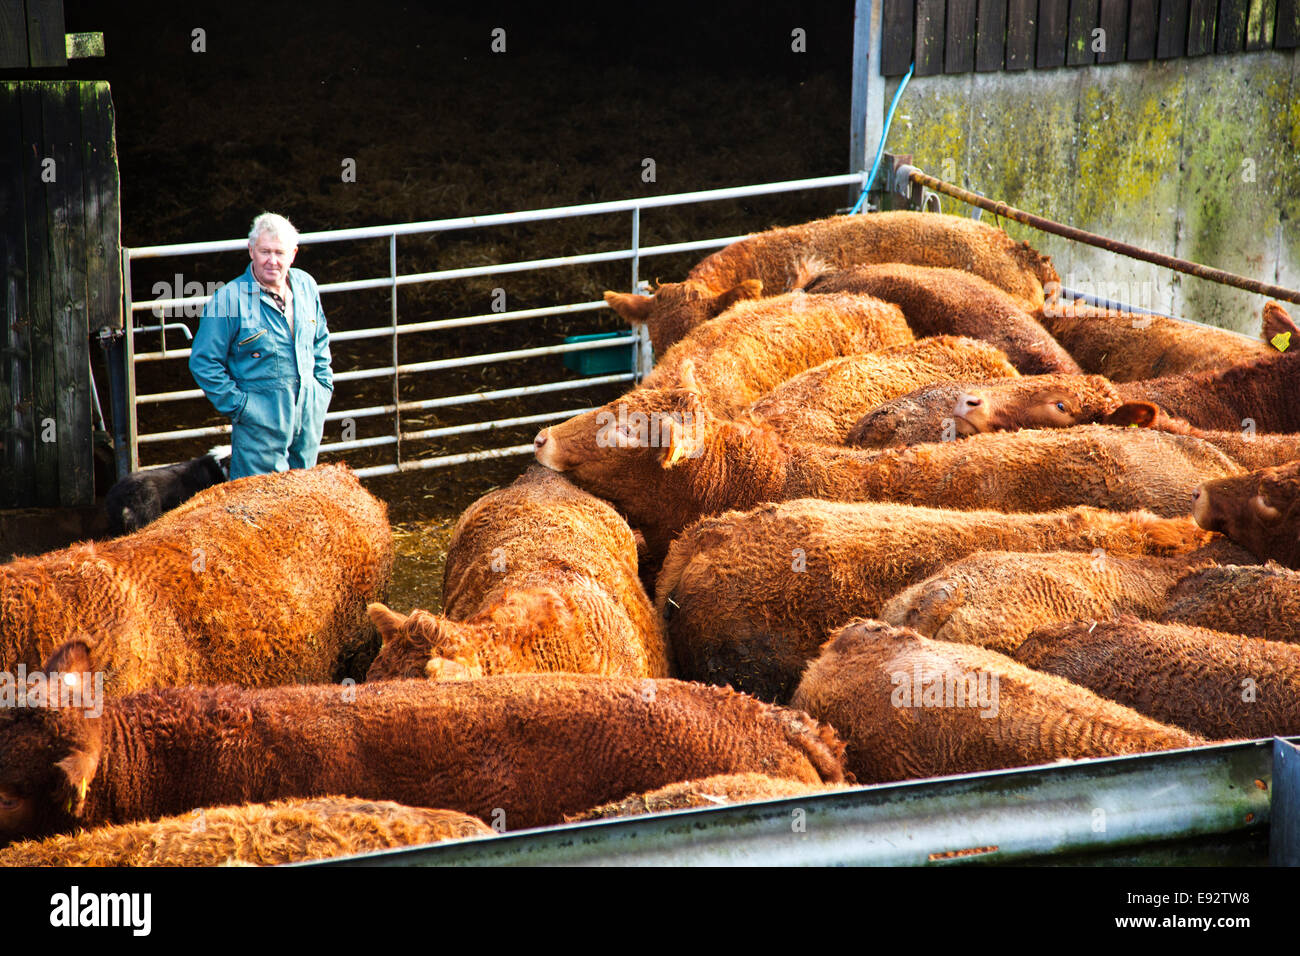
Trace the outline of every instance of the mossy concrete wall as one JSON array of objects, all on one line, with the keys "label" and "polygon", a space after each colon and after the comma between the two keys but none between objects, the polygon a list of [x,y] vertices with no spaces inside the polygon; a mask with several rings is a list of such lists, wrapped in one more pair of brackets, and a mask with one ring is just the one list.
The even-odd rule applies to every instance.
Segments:
[{"label": "mossy concrete wall", "polygon": [[[913,153],[913,163],[928,173],[1032,213],[1160,252],[1300,290],[1300,58],[1291,50],[1052,70],[913,78],[900,101],[887,144],[892,153]],[[1009,232],[1051,255],[1065,285],[1154,309],[1256,335],[1264,297],[1201,280],[1004,221]],[[942,210],[967,216],[973,208],[943,196]],[[898,81],[891,81],[886,97],[892,97]]]}]

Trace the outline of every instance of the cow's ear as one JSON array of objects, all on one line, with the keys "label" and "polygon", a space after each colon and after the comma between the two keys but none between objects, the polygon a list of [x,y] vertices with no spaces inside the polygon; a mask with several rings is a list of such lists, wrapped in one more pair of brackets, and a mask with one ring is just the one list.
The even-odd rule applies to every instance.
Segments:
[{"label": "cow's ear", "polygon": [[652,310],[654,302],[653,296],[605,291],[604,296],[605,301],[616,313],[629,322],[646,322]]},{"label": "cow's ear", "polygon": [[680,378],[679,387],[700,394],[701,391],[696,378],[694,360],[688,359],[682,363],[680,370]]},{"label": "cow's ear", "polygon": [[1263,308],[1262,321],[1262,338],[1279,351],[1285,352],[1292,346],[1300,342],[1300,329],[1287,311],[1277,302],[1267,302]]},{"label": "cow's ear", "polygon": [[56,671],[62,674],[82,674],[92,671],[90,646],[85,640],[78,638],[67,641],[55,649],[43,667],[44,672],[48,674]]},{"label": "cow's ear", "polygon": [[717,297],[714,308],[716,314],[721,314],[737,302],[748,299],[759,299],[762,294],[763,284],[761,280],[750,279],[742,282]]},{"label": "cow's ear", "polygon": [[1153,426],[1159,415],[1159,407],[1149,402],[1127,402],[1103,416],[1102,423],[1124,427],[1132,427],[1149,428]]},{"label": "cow's ear", "polygon": [[1279,509],[1271,505],[1262,494],[1258,494],[1250,499],[1249,506],[1252,513],[1256,518],[1266,523],[1276,522],[1281,516]]},{"label": "cow's ear", "polygon": [[82,810],[90,784],[94,777],[98,763],[96,755],[80,750],[73,750],[69,755],[56,763],[56,767],[63,771],[69,784],[71,792],[67,802],[66,808],[71,815],[79,815]]},{"label": "cow's ear", "polygon": [[381,603],[373,603],[368,606],[367,611],[370,618],[380,635],[381,643],[385,645],[400,632],[407,619],[407,617],[393,611]]},{"label": "cow's ear", "polygon": [[631,529],[635,548],[639,560],[646,560],[649,554],[649,546],[642,532],[636,529]]},{"label": "cow's ear", "polygon": [[671,468],[688,458],[696,457],[702,449],[702,436],[703,422],[697,417],[692,417],[686,426],[672,418],[668,419],[661,429],[660,435],[662,448],[661,466],[665,469]]}]

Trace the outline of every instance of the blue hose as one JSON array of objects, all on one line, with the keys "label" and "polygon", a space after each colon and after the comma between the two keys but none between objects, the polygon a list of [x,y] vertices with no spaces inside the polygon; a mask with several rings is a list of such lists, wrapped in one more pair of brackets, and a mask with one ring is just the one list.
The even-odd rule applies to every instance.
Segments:
[{"label": "blue hose", "polygon": [[870,174],[865,182],[864,187],[850,214],[858,213],[863,204],[871,186],[875,181],[883,154],[885,143],[887,139],[898,102],[913,73],[915,66],[913,61],[901,82],[894,96],[887,114],[880,142]]}]

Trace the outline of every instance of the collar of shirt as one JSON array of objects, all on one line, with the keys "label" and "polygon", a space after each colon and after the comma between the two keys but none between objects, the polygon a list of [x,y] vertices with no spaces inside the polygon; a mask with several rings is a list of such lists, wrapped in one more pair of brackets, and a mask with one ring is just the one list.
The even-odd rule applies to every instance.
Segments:
[{"label": "collar of shirt", "polygon": [[282,313],[286,311],[286,301],[292,302],[293,298],[292,290],[286,278],[286,295],[282,296],[277,292],[270,289],[258,282],[254,279],[261,291],[270,296]]},{"label": "collar of shirt", "polygon": [[277,308],[285,318],[292,336],[294,329],[293,308],[294,298],[291,279],[287,274],[285,280],[286,296],[282,297],[278,294],[260,283],[253,272],[251,262],[247,270],[247,274],[254,287],[259,290],[259,294],[264,294],[271,298]]}]

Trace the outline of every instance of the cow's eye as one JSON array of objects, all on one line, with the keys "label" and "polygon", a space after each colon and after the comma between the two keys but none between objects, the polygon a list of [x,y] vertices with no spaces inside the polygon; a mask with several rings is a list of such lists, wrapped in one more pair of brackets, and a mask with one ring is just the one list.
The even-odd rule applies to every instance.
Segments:
[{"label": "cow's eye", "polygon": [[1064,402],[1060,401],[1055,403],[1056,409],[1062,413],[1066,412],[1066,407]]}]

